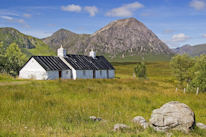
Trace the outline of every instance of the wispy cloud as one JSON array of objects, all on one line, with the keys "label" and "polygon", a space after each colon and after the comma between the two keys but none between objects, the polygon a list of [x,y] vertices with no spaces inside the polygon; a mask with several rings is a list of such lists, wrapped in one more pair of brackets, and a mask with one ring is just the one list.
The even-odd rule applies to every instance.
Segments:
[{"label": "wispy cloud", "polygon": [[28,18],[32,17],[32,15],[27,13],[25,13],[22,15],[26,18]]},{"label": "wispy cloud", "polygon": [[191,7],[197,10],[202,10],[206,8],[206,4],[205,1],[201,0],[192,0],[190,3],[190,7]]},{"label": "wispy cloud", "polygon": [[203,34],[202,37],[205,38],[206,38],[206,34]]},{"label": "wispy cloud", "polygon": [[126,4],[120,7],[116,8],[115,8],[111,10],[106,13],[106,16],[117,17],[128,17],[133,15],[133,12],[140,8],[142,8],[145,6],[143,5],[142,4],[138,2],[133,2],[135,3]]},{"label": "wispy cloud", "polygon": [[7,16],[19,16],[19,15],[16,11],[4,9],[0,9],[0,15]]},{"label": "wispy cloud", "polygon": [[21,25],[26,28],[27,28],[31,27],[23,20],[25,19],[20,19],[9,16],[0,16],[0,18],[1,18],[9,22],[16,23],[20,24]]},{"label": "wispy cloud", "polygon": [[89,16],[95,16],[98,11],[98,8],[95,6],[87,6],[83,9],[91,15]]},{"label": "wispy cloud", "polygon": [[1,18],[5,20],[12,21],[13,19],[13,17],[7,16],[0,16]]},{"label": "wispy cloud", "polygon": [[81,6],[72,4],[71,5],[63,6],[62,5],[61,10],[65,11],[74,12],[80,12],[82,10]]},{"label": "wispy cloud", "polygon": [[176,34],[172,36],[172,41],[175,42],[183,42],[189,39],[190,37],[186,35],[183,33],[178,33],[180,34]]}]

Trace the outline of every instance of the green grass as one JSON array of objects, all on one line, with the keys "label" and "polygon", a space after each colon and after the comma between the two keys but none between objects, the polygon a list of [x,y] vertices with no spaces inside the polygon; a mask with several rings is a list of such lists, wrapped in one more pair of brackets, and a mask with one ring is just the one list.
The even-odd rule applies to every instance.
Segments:
[{"label": "green grass", "polygon": [[[118,78],[107,80],[64,80],[42,81],[27,81],[14,79],[10,84],[0,85],[0,137],[19,137],[26,136],[37,137],[58,136],[62,137],[66,136],[77,137],[91,137],[95,136],[102,137],[145,137],[149,136],[156,137],[165,137],[167,133],[160,133],[156,132],[151,129],[144,130],[140,127],[132,123],[131,120],[138,115],[142,115],[148,121],[153,110],[170,101],[179,101],[188,104],[196,115],[196,120],[199,122],[206,123],[206,93],[201,93],[197,96],[193,93],[189,93],[183,94],[183,90],[179,90],[177,94],[175,91],[174,79],[167,62],[159,62],[157,63],[147,63],[148,75],[148,79],[146,80],[137,79],[133,77],[133,69],[136,63],[113,63],[116,69],[116,77]],[[172,131],[173,136],[183,137],[206,136],[206,131],[197,128],[188,134],[180,133],[182,132]],[[112,130],[115,123],[125,123],[131,127],[131,129],[121,132],[114,133]],[[92,115],[98,116],[108,121],[106,122],[91,122],[88,117]],[[21,84],[16,84],[17,81],[22,83]]]},{"label": "green grass", "polygon": [[[4,42],[3,43],[5,49],[12,43],[16,43],[19,47],[23,53],[27,55],[27,57],[29,57],[33,55],[42,55],[46,56],[51,55],[56,55],[54,50],[52,49],[41,40],[37,38],[30,36],[24,34],[15,29],[6,27],[8,28],[0,28],[0,42]],[[31,47],[30,49],[26,46],[31,45],[32,49]]]},{"label": "green grass", "polygon": [[54,56],[57,54],[53,51],[55,50],[53,50],[47,45],[42,42],[40,43],[38,43],[35,48],[31,49],[27,49],[27,51],[29,51],[32,55],[36,56],[40,55],[41,56]]}]

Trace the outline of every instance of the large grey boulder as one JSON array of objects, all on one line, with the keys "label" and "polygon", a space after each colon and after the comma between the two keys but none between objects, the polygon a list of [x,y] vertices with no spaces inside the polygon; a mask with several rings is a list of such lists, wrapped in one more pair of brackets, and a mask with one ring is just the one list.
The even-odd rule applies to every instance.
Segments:
[{"label": "large grey boulder", "polygon": [[174,130],[178,130],[186,132],[188,132],[195,127],[195,115],[193,111],[185,104],[176,101],[172,101],[164,105],[158,109],[153,110],[150,120],[150,125],[154,130],[159,131],[163,131]]},{"label": "large grey boulder", "polygon": [[206,125],[202,123],[197,123],[196,126],[201,129],[206,129]]},{"label": "large grey boulder", "polygon": [[131,121],[134,123],[138,124],[145,129],[148,127],[148,124],[146,120],[141,116],[137,116]]}]

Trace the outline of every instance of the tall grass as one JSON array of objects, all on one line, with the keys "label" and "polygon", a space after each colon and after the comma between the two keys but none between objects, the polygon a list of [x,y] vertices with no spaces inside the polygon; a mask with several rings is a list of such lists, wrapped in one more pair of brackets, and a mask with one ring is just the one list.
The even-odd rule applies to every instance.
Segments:
[{"label": "tall grass", "polygon": [[[155,137],[166,136],[166,133],[158,133],[150,129],[144,130],[140,127],[132,123],[131,121],[136,115],[141,115],[149,120],[152,110],[159,107],[165,103],[175,100],[185,103],[190,106],[196,115],[196,120],[200,122],[206,123],[206,96],[203,92],[197,96],[192,93],[188,93],[184,94],[182,90],[176,93],[172,75],[167,63],[147,63],[148,73],[148,80],[140,80],[133,77],[133,69],[135,65],[134,63],[114,63],[116,70],[116,79],[100,80],[65,80],[43,81],[30,81],[24,84],[18,85],[13,84],[0,86],[0,137],[23,136],[70,136],[75,137],[84,136],[89,137],[96,136],[103,137],[114,136],[118,137],[143,136],[151,136]],[[206,136],[206,131],[198,129],[195,130],[186,135],[180,132],[172,132],[174,136],[190,136]],[[132,129],[122,132],[115,133],[112,130],[115,123],[124,123],[129,125]],[[105,122],[95,122],[88,120],[91,115],[98,116],[108,121]]]}]

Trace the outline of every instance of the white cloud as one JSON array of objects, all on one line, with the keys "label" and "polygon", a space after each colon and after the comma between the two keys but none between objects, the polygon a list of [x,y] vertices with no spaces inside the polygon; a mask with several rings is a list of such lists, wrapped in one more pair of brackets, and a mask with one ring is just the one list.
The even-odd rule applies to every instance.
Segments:
[{"label": "white cloud", "polygon": [[98,11],[98,8],[94,6],[87,6],[83,9],[86,11],[91,15],[89,16],[95,16]]},{"label": "white cloud", "polygon": [[27,13],[24,13],[23,16],[27,18],[33,17],[32,16],[32,15]]},{"label": "white cloud", "polygon": [[192,0],[190,3],[190,7],[191,7],[197,10],[201,10],[205,8],[206,7],[206,3],[202,0]]},{"label": "white cloud", "polygon": [[21,25],[26,28],[27,28],[31,27],[22,19],[19,19],[8,16],[0,16],[0,18],[1,18],[9,22],[13,23],[17,23]]},{"label": "white cloud", "polygon": [[4,9],[0,9],[0,15],[5,16],[17,16],[15,17],[20,16],[15,12],[17,11],[13,11]]},{"label": "white cloud", "polygon": [[6,20],[11,21],[13,20],[13,17],[7,16],[0,16],[1,18]]},{"label": "white cloud", "polygon": [[206,38],[206,34],[203,34],[202,37],[205,38]]},{"label": "white cloud", "polygon": [[63,6],[60,8],[64,11],[75,12],[80,12],[82,10],[81,6],[72,4],[71,5]]},{"label": "white cloud", "polygon": [[142,4],[138,2],[134,2],[134,3],[127,4],[122,6],[118,8],[115,8],[110,11],[109,10],[106,14],[106,16],[116,17],[114,16],[121,17],[125,17],[132,16],[134,11],[140,8],[142,8],[145,6],[143,5]]},{"label": "white cloud", "polygon": [[183,42],[190,38],[191,37],[187,36],[183,33],[178,33],[180,34],[176,34],[172,36],[172,42]]}]

